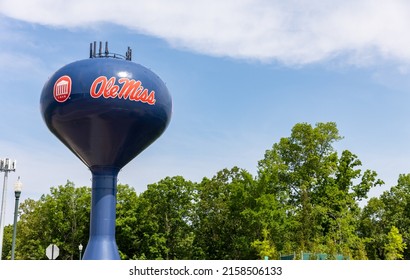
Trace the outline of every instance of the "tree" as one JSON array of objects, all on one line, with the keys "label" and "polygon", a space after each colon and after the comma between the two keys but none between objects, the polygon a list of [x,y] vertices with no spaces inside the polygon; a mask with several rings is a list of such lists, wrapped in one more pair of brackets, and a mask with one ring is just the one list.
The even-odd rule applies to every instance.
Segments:
[{"label": "tree", "polygon": [[269,239],[269,231],[266,229],[264,229],[262,235],[263,235],[263,239],[261,242],[259,239],[252,242],[251,246],[256,249],[260,258],[265,260],[265,257],[272,259],[277,257],[277,254],[274,243]]},{"label": "tree", "polygon": [[137,235],[141,222],[141,217],[139,214],[138,209],[139,197],[133,188],[128,185],[119,184],[117,187],[116,221],[116,241],[120,253],[121,259],[136,259],[140,253],[138,250],[138,245],[140,241],[138,234]]},{"label": "tree", "polygon": [[146,191],[141,194],[139,198],[138,212],[141,214],[141,226],[138,230],[139,240],[138,249],[141,255],[137,258],[158,259],[191,259],[194,253],[193,244],[193,221],[195,217],[194,206],[197,199],[196,197],[195,184],[178,175],[174,177],[167,177],[154,184],[149,185]]},{"label": "tree", "polygon": [[394,227],[402,234],[403,240],[406,244],[403,251],[403,258],[408,259],[410,258],[409,244],[410,242],[410,233],[408,229],[410,226],[410,174],[400,174],[398,180],[397,185],[382,193],[379,198],[371,198],[365,207],[364,207],[360,225],[360,235],[367,239],[366,248],[370,258],[375,259],[387,259],[386,245],[388,238],[389,231]]},{"label": "tree", "polygon": [[294,244],[291,236],[295,221],[293,217],[294,210],[287,204],[283,204],[280,194],[272,192],[269,187],[269,183],[262,180],[258,180],[254,182],[246,195],[248,203],[241,214],[249,231],[247,232],[248,238],[251,242],[252,248],[256,249],[256,254],[260,256],[261,252],[257,246],[258,244],[271,247],[269,257],[273,259],[273,255],[277,256],[279,251],[286,254],[294,251]]},{"label": "tree", "polygon": [[203,259],[256,259],[257,255],[251,244],[255,239],[255,229],[244,214],[245,210],[253,206],[253,199],[250,195],[249,190],[253,189],[255,184],[253,177],[246,171],[237,167],[230,169],[224,169],[218,172],[212,179],[204,178],[198,187],[198,201],[196,211],[197,211],[198,219],[195,224],[195,239],[194,243],[197,248],[201,248],[198,252],[202,253],[196,258]]},{"label": "tree", "polygon": [[8,225],[4,227],[3,238],[2,256],[2,260],[7,260],[11,259],[12,243],[13,226],[12,225]]},{"label": "tree", "polygon": [[378,198],[374,197],[369,200],[367,204],[363,209],[360,220],[360,224],[358,228],[359,235],[365,240],[366,251],[369,259],[377,260],[378,259],[384,259],[384,247],[386,232],[385,234],[385,229],[387,226],[385,218],[384,211],[385,206],[382,200]]},{"label": "tree", "polygon": [[18,234],[16,242],[16,259],[46,259],[45,251],[49,244],[56,244],[60,250],[60,254],[59,259],[78,259],[78,244],[86,244],[88,238],[89,226],[90,204],[91,193],[89,188],[84,187],[80,188],[75,188],[72,182],[67,181],[66,186],[51,187],[50,194],[41,196],[40,200],[36,201],[29,199],[25,200],[20,206],[21,216],[18,226]]},{"label": "tree", "polygon": [[314,250],[319,247],[324,248],[330,252],[336,251],[343,251],[352,255],[363,256],[362,240],[358,240],[355,232],[360,211],[357,202],[366,197],[370,188],[383,184],[374,171],[367,170],[363,172],[357,168],[362,165],[355,155],[348,151],[343,151],[340,159],[332,144],[342,139],[335,123],[318,123],[314,128],[310,124],[302,123],[296,124],[292,129],[290,137],[281,138],[279,142],[274,144],[271,150],[266,150],[264,159],[258,163],[258,179],[263,193],[271,194],[277,205],[282,205],[286,213],[286,232],[290,233],[286,242],[282,241],[278,248],[292,249],[296,251],[303,250]]},{"label": "tree", "polygon": [[405,247],[406,249],[406,245],[403,241],[402,235],[400,233],[398,229],[394,226],[393,225],[390,231],[387,236],[387,243],[385,244],[386,258],[388,260],[394,260],[403,259],[403,254]]}]

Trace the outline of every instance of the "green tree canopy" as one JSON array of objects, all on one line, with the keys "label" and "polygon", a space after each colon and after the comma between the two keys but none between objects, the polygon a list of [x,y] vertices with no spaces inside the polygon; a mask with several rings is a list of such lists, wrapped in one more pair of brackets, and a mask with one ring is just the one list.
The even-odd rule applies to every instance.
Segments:
[{"label": "green tree canopy", "polygon": [[192,258],[193,250],[193,221],[195,218],[194,205],[197,199],[196,197],[195,184],[179,176],[167,177],[154,184],[149,185],[146,191],[141,194],[138,208],[141,224],[138,233],[140,237],[140,242],[139,246],[140,254],[139,258],[158,259],[188,259]]},{"label": "green tree canopy", "polygon": [[[116,223],[116,239],[121,259],[260,259],[266,256],[272,259],[302,251],[315,253],[326,253],[329,259],[341,254],[352,259],[369,259],[410,258],[410,175],[400,175],[398,184],[378,197],[372,198],[366,202],[370,189],[383,184],[374,171],[361,169],[362,164],[357,155],[347,150],[338,152],[334,145],[342,139],[334,122],[312,124],[298,123],[292,129],[289,137],[284,137],[265,152],[264,157],[258,163],[256,177],[240,167],[224,168],[210,178],[204,178],[198,183],[187,180],[181,176],[167,177],[156,183],[148,185],[146,190],[138,194],[128,185],[119,184],[117,188]],[[78,244],[88,245],[91,187],[76,187],[69,181],[63,186],[53,187],[38,200],[26,199],[20,206],[16,252],[16,259],[46,259],[45,248],[53,242],[60,248],[60,259],[78,259]],[[11,225],[5,231],[3,258],[10,258],[11,242]],[[359,202],[367,203],[362,210]]]},{"label": "green tree canopy", "polygon": [[52,243],[57,245],[60,250],[60,254],[59,259],[78,259],[79,252],[78,249],[79,244],[86,244],[88,239],[89,225],[90,201],[91,192],[88,187],[75,188],[73,182],[67,181],[66,186],[51,187],[50,194],[44,195],[37,201],[30,199],[25,200],[20,206],[21,216],[18,226],[18,237],[16,241],[16,259],[47,259],[45,252],[46,248]]},{"label": "green tree canopy", "polygon": [[389,260],[394,260],[403,259],[403,253],[407,245],[403,242],[403,238],[399,231],[397,227],[393,226],[392,227],[387,236],[387,242],[385,245],[386,259]]},{"label": "green tree canopy", "polygon": [[342,139],[335,123],[319,123],[314,126],[304,123],[296,124],[293,128],[290,137],[280,139],[279,143],[274,144],[271,150],[267,150],[264,158],[258,163],[258,179],[262,193],[272,194],[278,205],[282,205],[286,210],[286,229],[289,239],[286,245],[279,244],[278,248],[285,248],[293,250],[323,250],[333,254],[337,251],[347,253],[354,256],[363,256],[363,247],[362,240],[357,239],[355,231],[359,213],[358,201],[366,198],[370,188],[383,184],[374,171],[367,170],[363,172],[359,169],[361,163],[354,154],[346,150],[339,157],[333,145],[336,142]]},{"label": "green tree canopy", "polygon": [[361,220],[360,229],[360,233],[366,240],[366,249],[370,254],[369,258],[376,259],[384,259],[388,258],[386,246],[390,242],[388,236],[390,232],[393,228],[397,228],[401,234],[405,243],[403,254],[403,258],[410,259],[410,252],[409,248],[410,238],[410,174],[400,174],[398,180],[397,185],[390,188],[390,190],[383,192],[380,197],[371,198],[363,210]]}]

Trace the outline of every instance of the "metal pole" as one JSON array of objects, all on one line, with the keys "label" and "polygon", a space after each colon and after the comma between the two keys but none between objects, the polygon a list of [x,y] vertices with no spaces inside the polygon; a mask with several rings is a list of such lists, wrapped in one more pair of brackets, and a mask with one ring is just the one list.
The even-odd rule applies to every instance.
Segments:
[{"label": "metal pole", "polygon": [[4,230],[5,216],[6,203],[7,185],[8,172],[9,171],[5,170],[3,186],[2,200],[1,207],[0,227],[0,260],[2,259],[3,239]]},{"label": "metal pole", "polygon": [[17,225],[18,207],[21,191],[15,191],[15,203],[14,220],[13,230],[12,245],[12,251],[11,260],[14,260],[15,252],[15,245],[16,239]]},{"label": "metal pole", "polygon": [[6,159],[0,159],[0,172],[5,172],[3,186],[2,201],[1,205],[0,226],[0,260],[2,259],[3,247],[3,238],[4,230],[5,216],[6,202],[7,188],[7,184],[8,172],[13,171],[15,171],[16,166],[16,162],[17,161],[11,162],[9,158],[4,158]]}]

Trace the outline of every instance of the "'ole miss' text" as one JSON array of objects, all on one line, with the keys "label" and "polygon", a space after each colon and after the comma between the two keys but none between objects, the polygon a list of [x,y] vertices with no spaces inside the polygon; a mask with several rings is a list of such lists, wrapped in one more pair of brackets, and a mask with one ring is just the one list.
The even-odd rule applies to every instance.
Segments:
[{"label": "'ole miss' text", "polygon": [[122,78],[118,79],[118,83],[122,86],[116,85],[116,78],[112,77],[108,80],[106,76],[101,76],[96,78],[92,84],[90,90],[90,95],[94,98],[98,98],[102,96],[107,99],[112,98],[127,99],[133,101],[146,103],[150,105],[154,105],[156,101],[155,98],[155,91],[148,92],[150,91],[144,88],[141,81],[127,78]]}]

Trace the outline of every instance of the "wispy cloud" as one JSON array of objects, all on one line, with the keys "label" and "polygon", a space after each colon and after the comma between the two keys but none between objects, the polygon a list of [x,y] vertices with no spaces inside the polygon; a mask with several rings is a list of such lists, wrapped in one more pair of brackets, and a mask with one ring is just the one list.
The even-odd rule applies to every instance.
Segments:
[{"label": "wispy cloud", "polygon": [[1,14],[9,17],[34,23],[66,28],[82,27],[101,22],[112,22],[142,33],[164,39],[175,47],[215,56],[223,56],[268,62],[275,61],[293,65],[313,63],[340,57],[344,58],[346,63],[358,65],[377,63],[379,59],[410,63],[410,37],[406,35],[410,26],[410,2],[402,0],[382,1],[357,0],[331,1],[268,1],[264,0],[190,1],[176,0],[171,2],[164,0],[146,1],[120,0],[115,2],[106,0],[95,1],[75,0],[70,1],[54,0],[1,0]]}]

